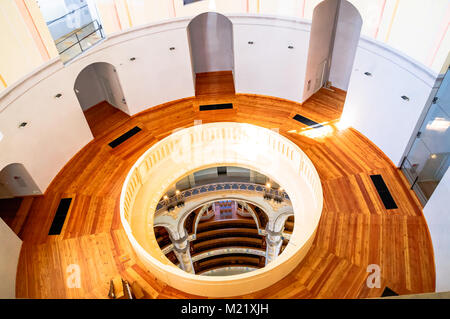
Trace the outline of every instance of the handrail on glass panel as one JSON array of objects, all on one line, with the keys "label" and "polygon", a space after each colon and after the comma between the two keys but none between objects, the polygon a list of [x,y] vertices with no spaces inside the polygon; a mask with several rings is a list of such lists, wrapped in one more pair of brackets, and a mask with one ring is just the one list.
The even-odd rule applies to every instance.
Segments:
[{"label": "handrail on glass panel", "polygon": [[75,13],[75,12],[80,10],[86,7],[88,7],[87,3],[86,5],[82,6],[67,13],[62,16],[59,17],[53,20],[46,22],[47,26],[51,25],[53,23],[62,19],[71,14]]},{"label": "handrail on glass panel", "polygon": [[61,40],[62,41],[55,42],[55,45],[57,45],[63,42],[67,39],[75,35],[82,30],[88,27],[89,25],[97,23],[97,29],[95,30],[98,30],[102,28],[100,24],[99,24],[97,20],[93,20],[87,24],[76,30],[75,30]]},{"label": "handrail on glass panel", "polygon": [[[92,22],[84,26],[71,35],[64,40],[57,43],[58,45],[68,39],[67,38],[72,37],[74,42],[68,41],[70,46],[63,48],[60,52],[58,48],[58,51],[61,56],[62,60],[64,60],[64,63],[72,59],[85,51],[95,43],[88,43],[88,47],[83,48],[82,42],[89,38],[90,38],[96,43],[105,37],[102,31],[102,25],[97,22],[99,21],[93,20]],[[89,30],[89,33],[85,35],[83,34],[83,30],[87,28],[87,27],[92,25],[94,26],[92,31]],[[79,49],[77,49],[75,54],[68,51],[75,47],[79,45]],[[91,38],[92,35],[97,33],[99,31],[99,39]],[[62,55],[66,52],[65,56]]]}]

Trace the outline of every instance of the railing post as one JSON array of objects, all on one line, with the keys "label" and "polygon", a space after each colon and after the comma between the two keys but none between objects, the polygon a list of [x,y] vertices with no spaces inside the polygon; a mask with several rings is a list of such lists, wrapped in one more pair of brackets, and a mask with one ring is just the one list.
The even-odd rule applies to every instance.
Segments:
[{"label": "railing post", "polygon": [[79,44],[81,51],[82,52],[83,52],[83,48],[82,47],[79,39],[77,33],[75,33],[76,39],[77,39],[77,43]]}]

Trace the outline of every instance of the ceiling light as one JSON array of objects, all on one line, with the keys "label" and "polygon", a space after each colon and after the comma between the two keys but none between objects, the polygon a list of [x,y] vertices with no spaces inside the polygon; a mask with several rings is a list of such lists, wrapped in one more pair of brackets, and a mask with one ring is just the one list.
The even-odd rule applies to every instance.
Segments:
[{"label": "ceiling light", "polygon": [[265,186],[268,188],[271,188],[271,183],[267,182]]},{"label": "ceiling light", "polygon": [[400,97],[402,98],[402,99],[406,101],[409,101],[410,100],[408,96],[404,95]]}]

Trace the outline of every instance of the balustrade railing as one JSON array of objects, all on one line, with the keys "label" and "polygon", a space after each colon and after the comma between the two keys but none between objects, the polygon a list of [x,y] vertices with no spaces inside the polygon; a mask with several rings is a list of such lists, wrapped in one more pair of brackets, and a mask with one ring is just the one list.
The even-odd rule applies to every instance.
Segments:
[{"label": "balustrade railing", "polygon": [[263,194],[264,198],[270,199],[274,199],[280,202],[284,200],[289,200],[289,196],[286,192],[275,189],[268,189],[265,185],[245,182],[219,182],[221,183],[216,183],[198,186],[183,191],[173,196],[161,199],[156,208],[156,214],[161,211],[166,210],[172,210],[176,206],[178,206],[186,200],[194,196],[202,195],[206,193],[214,192],[233,191],[248,191],[257,192]]}]

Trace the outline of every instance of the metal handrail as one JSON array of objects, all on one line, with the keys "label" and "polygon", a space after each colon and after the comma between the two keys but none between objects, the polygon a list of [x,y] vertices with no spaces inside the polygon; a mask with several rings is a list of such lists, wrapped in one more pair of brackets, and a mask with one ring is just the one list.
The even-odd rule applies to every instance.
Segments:
[{"label": "metal handrail", "polygon": [[102,26],[100,24],[97,30],[96,28],[93,32],[92,32],[87,35],[81,39],[79,39],[77,34],[75,33],[77,40],[77,42],[73,44],[62,51],[58,53],[61,54],[65,52],[74,46],[78,44],[79,45],[82,52],[86,51],[82,48],[81,44],[81,40],[82,41],[98,31],[100,31],[101,37],[103,38],[102,30]]},{"label": "metal handrail", "polygon": [[75,13],[75,12],[84,8],[88,6],[87,4],[83,6],[73,10],[69,12],[64,15],[57,18],[48,22],[46,22],[47,26],[48,26],[53,23],[64,18],[69,15]]},{"label": "metal handrail", "polygon": [[98,22],[97,20],[94,20],[90,22],[78,29],[73,33],[73,32],[58,42],[55,42],[55,45],[57,45],[63,42],[67,39],[71,37],[75,34],[76,35],[77,33],[85,28],[91,24],[93,24],[95,21],[97,24],[97,28],[100,28],[101,26]]},{"label": "metal handrail", "polygon": [[282,199],[290,200],[288,195],[285,191],[281,191],[274,189],[268,189],[265,185],[261,184],[242,182],[219,182],[221,183],[216,183],[197,186],[183,191],[170,197],[166,199],[161,199],[156,208],[156,213],[163,209],[171,208],[173,206],[178,206],[178,203],[183,203],[184,205],[184,200],[189,197],[202,194],[209,192],[221,191],[228,190],[233,191],[237,190],[252,191],[261,193],[265,196],[274,196],[270,198],[277,200],[284,200]]}]

